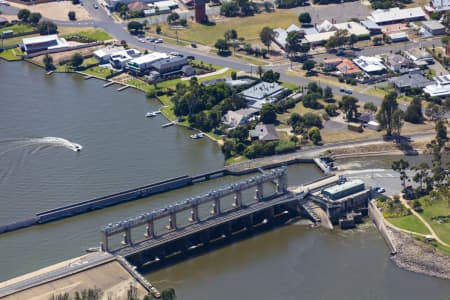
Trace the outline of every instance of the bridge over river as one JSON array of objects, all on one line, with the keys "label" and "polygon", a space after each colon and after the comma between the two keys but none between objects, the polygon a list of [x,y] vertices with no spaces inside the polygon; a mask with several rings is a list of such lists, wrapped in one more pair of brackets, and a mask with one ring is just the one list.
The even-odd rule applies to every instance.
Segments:
[{"label": "bridge over river", "polygon": [[[212,247],[218,246],[286,222],[288,220],[303,213],[308,214],[303,206],[306,201],[307,192],[290,192],[287,187],[287,167],[282,167],[275,169],[269,170],[260,175],[225,186],[201,196],[190,198],[171,206],[112,224],[105,226],[101,231],[102,240],[101,244],[102,250],[124,257],[132,264],[141,267],[151,267],[163,264],[170,259],[175,259],[208,250]],[[232,202],[226,210],[227,200]]]}]

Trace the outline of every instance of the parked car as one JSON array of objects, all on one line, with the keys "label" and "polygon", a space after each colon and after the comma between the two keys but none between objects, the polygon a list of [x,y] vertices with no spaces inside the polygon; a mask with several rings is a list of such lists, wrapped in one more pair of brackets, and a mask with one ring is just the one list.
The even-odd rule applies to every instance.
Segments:
[{"label": "parked car", "polygon": [[352,94],[352,90],[350,89],[340,88],[340,92],[347,93],[348,94]]},{"label": "parked car", "polygon": [[98,9],[100,7],[95,3],[93,3],[93,5],[94,9]]},{"label": "parked car", "polygon": [[154,42],[154,43],[159,44],[165,42],[161,39],[156,39]]},{"label": "parked car", "polygon": [[156,38],[149,36],[145,38],[147,39],[146,40],[150,42],[154,42],[156,39]]},{"label": "parked car", "polygon": [[143,38],[139,38],[138,41],[142,43],[145,43],[145,40]]},{"label": "parked car", "polygon": [[191,47],[193,48],[197,48],[197,45],[195,43],[191,43]]},{"label": "parked car", "polygon": [[385,191],[385,189],[381,187],[373,187],[372,190],[378,193],[384,193]]}]

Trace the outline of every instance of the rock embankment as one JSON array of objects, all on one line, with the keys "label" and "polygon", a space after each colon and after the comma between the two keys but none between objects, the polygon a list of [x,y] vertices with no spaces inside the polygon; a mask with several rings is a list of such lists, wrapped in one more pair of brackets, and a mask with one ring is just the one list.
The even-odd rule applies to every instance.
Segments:
[{"label": "rock embankment", "polygon": [[391,228],[387,228],[395,242],[397,250],[397,254],[391,259],[401,268],[418,273],[450,280],[450,257],[437,251],[435,248],[413,238],[407,234]]}]

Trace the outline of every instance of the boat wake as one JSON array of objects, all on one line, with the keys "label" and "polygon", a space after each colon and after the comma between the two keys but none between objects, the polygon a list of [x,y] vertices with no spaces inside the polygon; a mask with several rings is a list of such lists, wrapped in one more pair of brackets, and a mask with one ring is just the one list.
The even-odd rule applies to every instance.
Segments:
[{"label": "boat wake", "polygon": [[24,138],[10,139],[0,140],[0,157],[9,152],[17,150],[24,148],[32,148],[32,154],[40,150],[45,148],[62,147],[76,152],[81,151],[83,147],[80,144],[74,143],[66,139],[57,137],[39,137],[37,138]]},{"label": "boat wake", "polygon": [[[0,140],[0,184],[6,178],[10,176],[13,171],[22,166],[29,156],[37,153],[44,149],[60,147],[68,149],[77,152],[81,151],[83,148],[80,144],[74,143],[66,139],[57,137],[40,137],[34,138],[17,138]],[[7,163],[3,165],[2,161]]]}]

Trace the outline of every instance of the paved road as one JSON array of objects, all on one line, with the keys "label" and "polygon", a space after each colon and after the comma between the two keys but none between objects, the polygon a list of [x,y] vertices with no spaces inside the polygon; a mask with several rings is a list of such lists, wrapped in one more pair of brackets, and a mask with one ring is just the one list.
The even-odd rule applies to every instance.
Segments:
[{"label": "paved road", "polygon": [[88,256],[73,262],[42,274],[37,275],[32,277],[7,286],[0,289],[0,298],[16,292],[57,279],[63,277],[79,272],[84,269],[89,268],[113,259],[113,257],[111,254],[103,252],[98,252],[96,253],[92,253]]}]

